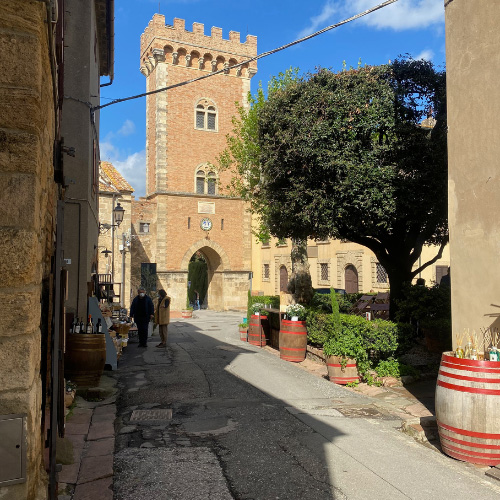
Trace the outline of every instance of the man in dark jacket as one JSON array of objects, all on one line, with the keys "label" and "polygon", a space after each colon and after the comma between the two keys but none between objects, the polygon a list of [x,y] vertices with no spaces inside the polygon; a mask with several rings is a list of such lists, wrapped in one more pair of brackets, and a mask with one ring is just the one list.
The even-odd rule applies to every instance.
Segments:
[{"label": "man in dark jacket", "polygon": [[154,306],[150,297],[146,295],[146,291],[142,286],[138,290],[138,295],[133,299],[130,310],[130,314],[137,326],[139,339],[139,347],[147,347],[148,331],[149,321],[154,318]]}]

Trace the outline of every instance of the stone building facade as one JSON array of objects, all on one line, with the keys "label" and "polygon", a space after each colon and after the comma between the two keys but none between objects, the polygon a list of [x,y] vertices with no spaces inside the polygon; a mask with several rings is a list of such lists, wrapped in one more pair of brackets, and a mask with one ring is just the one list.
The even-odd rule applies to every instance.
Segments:
[{"label": "stone building facade", "polygon": [[133,203],[133,235],[140,235],[148,224],[150,237],[141,240],[140,245],[132,242],[132,260],[137,263],[155,263],[160,287],[167,289],[172,298],[172,310],[179,310],[186,306],[188,265],[193,254],[200,251],[208,263],[209,285],[206,305],[212,309],[221,310],[244,307],[251,268],[251,249],[250,216],[241,200],[219,195],[219,185],[229,184],[230,172],[219,172],[215,166],[217,155],[226,147],[226,135],[232,131],[231,119],[236,113],[236,101],[245,106],[252,76],[256,73],[256,62],[243,63],[257,54],[256,38],[248,35],[242,44],[239,33],[230,31],[228,40],[223,39],[221,28],[212,28],[210,36],[204,35],[204,25],[194,22],[192,31],[186,30],[184,20],[174,19],[173,26],[165,25],[165,16],[155,14],[141,37],[140,71],[146,76],[146,91],[152,91],[224,70],[220,73],[187,85],[148,95],[146,103],[146,198]]},{"label": "stone building facade", "polygon": [[[130,250],[131,240],[132,202],[133,189],[130,185],[114,167],[111,163],[102,161],[99,168],[99,220],[101,224],[101,234],[99,235],[97,251],[98,255],[98,277],[113,284],[114,300],[118,304],[128,309],[130,305],[130,298],[131,254]],[[123,220],[119,226],[115,226],[115,221],[112,214],[114,208],[119,204],[124,210]]]},{"label": "stone building facade", "polygon": [[[0,177],[1,181],[0,228],[0,270],[2,277],[0,296],[3,310],[0,321],[0,461],[0,497],[18,500],[45,498],[47,481],[44,465],[43,405],[48,377],[47,367],[50,363],[47,347],[50,340],[50,323],[53,305],[51,259],[54,254],[57,202],[62,192],[54,180],[53,149],[58,133],[57,123],[60,115],[60,104],[57,79],[58,60],[55,48],[55,30],[48,29],[54,19],[43,2],[4,0],[0,9]],[[9,441],[19,430],[14,417],[10,421],[8,416],[22,415],[25,440],[17,451],[7,449]],[[26,456],[25,480],[16,484],[15,457],[18,452]],[[19,59],[31,61],[31,64],[19,64]],[[6,456],[10,466],[6,468]]]},{"label": "stone building facade", "polygon": [[[307,250],[313,288],[332,288],[344,289],[349,293],[363,293],[385,291],[389,289],[388,275],[371,250],[358,244],[329,239],[322,241],[309,240]],[[262,293],[266,295],[274,295],[286,289],[288,281],[292,274],[291,241],[287,240],[278,241],[274,238],[264,244],[253,238],[252,245],[252,268],[253,272],[252,289],[254,293]],[[442,275],[447,273],[449,262],[449,248],[445,247],[442,258],[415,277],[414,282],[418,278],[423,278],[427,286],[431,286],[440,281]],[[438,247],[424,247],[421,258],[419,262],[424,263],[432,259],[438,251]],[[415,269],[420,266],[417,261]]]},{"label": "stone building facade", "polygon": [[[0,171],[1,189],[0,230],[2,237],[0,247],[2,281],[0,288],[3,312],[0,324],[0,497],[12,500],[29,500],[57,497],[56,456],[56,437],[64,433],[64,408],[57,403],[65,388],[62,367],[64,341],[64,310],[67,286],[80,277],[82,293],[85,302],[97,245],[97,197],[94,191],[94,159],[98,157],[98,134],[95,114],[91,114],[88,100],[76,89],[79,83],[95,96],[99,96],[99,77],[112,73],[111,50],[112,0],[81,2],[74,0],[3,0],[0,9]],[[83,204],[84,216],[71,215],[64,200],[68,193],[67,184],[83,181],[70,194]],[[64,221],[67,228],[78,227],[82,238],[76,244],[64,246]],[[84,111],[73,108],[68,103],[71,99],[84,107]],[[71,167],[75,165],[77,177],[73,176]],[[68,10],[74,17],[64,18]],[[75,164],[67,160],[74,154]],[[86,58],[85,49],[93,55]],[[78,254],[80,245],[86,247]],[[91,102],[98,105],[98,97]],[[70,264],[74,272],[68,273]]]}]

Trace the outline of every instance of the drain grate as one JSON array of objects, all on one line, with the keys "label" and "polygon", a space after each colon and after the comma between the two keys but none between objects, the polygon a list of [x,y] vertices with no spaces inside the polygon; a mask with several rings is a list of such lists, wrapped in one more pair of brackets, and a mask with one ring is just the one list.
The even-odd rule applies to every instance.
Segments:
[{"label": "drain grate", "polygon": [[147,410],[134,410],[131,415],[130,421],[164,421],[172,419],[172,409],[149,409]]}]

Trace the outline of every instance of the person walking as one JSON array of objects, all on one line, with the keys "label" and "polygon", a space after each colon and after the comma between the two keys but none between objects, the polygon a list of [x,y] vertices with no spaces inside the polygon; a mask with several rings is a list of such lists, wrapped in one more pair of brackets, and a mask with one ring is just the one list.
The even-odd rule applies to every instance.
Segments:
[{"label": "person walking", "polygon": [[138,347],[147,347],[148,329],[150,320],[154,318],[154,306],[151,298],[147,296],[145,288],[139,286],[138,291],[138,295],[133,299],[130,310],[130,314],[137,326],[139,339],[139,343]]},{"label": "person walking", "polygon": [[200,310],[200,295],[198,291],[196,290],[194,291],[195,299],[195,305],[194,309],[196,310]]},{"label": "person walking", "polygon": [[161,348],[166,347],[168,330],[168,325],[170,321],[170,304],[171,300],[164,289],[158,291],[159,297],[157,306],[155,310],[155,323],[159,325],[159,333],[162,342],[155,347]]}]

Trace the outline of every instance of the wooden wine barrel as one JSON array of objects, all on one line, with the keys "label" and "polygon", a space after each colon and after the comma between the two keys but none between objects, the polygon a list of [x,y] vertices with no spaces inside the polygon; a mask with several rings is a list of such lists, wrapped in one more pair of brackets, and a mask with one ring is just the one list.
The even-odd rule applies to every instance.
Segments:
[{"label": "wooden wine barrel", "polygon": [[360,378],[358,374],[356,362],[354,359],[347,358],[346,364],[342,367],[342,357],[338,356],[327,356],[326,361],[328,372],[329,380],[337,384],[344,385],[353,382],[359,382]]},{"label": "wooden wine barrel", "polygon": [[294,362],[303,362],[306,356],[307,336],[306,321],[298,321],[282,320],[279,336],[279,342],[280,358],[287,361]]},{"label": "wooden wine barrel", "polygon": [[459,460],[475,464],[494,466],[500,464],[500,362],[480,361],[456,358],[452,352],[444,352],[442,357],[437,382],[435,401],[436,405],[436,416],[442,449],[448,455]]},{"label": "wooden wine barrel", "polygon": [[266,346],[267,342],[268,335],[266,335],[266,329],[269,330],[269,324],[267,316],[259,315],[252,315],[249,323],[248,336],[248,342],[252,345],[261,347]]},{"label": "wooden wine barrel", "polygon": [[97,386],[104,369],[106,357],[106,340],[104,334],[68,334],[66,338],[65,367],[65,378],[72,381],[80,387],[93,387]]},{"label": "wooden wine barrel", "polygon": [[239,330],[240,334],[240,340],[246,342],[249,340],[247,338],[248,334],[248,328],[241,328],[240,326]]}]

